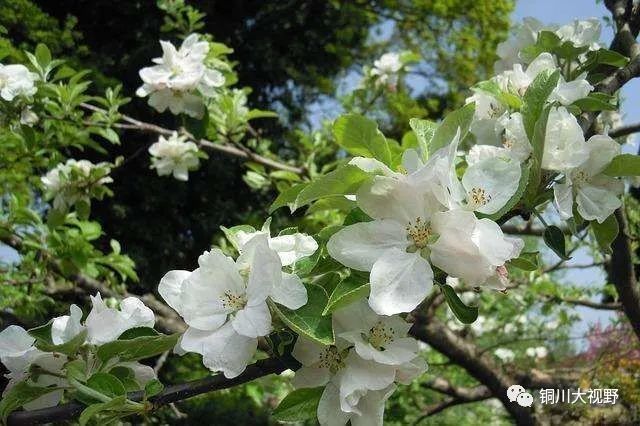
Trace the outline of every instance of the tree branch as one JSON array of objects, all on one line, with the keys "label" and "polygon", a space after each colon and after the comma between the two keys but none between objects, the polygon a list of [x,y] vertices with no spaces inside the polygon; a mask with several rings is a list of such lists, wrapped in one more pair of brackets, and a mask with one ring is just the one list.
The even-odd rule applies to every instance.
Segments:
[{"label": "tree branch", "polygon": [[[240,149],[229,144],[217,143],[204,139],[200,139],[197,143],[202,147],[247,160],[262,164],[269,167],[280,170],[289,171],[300,175],[305,174],[305,169],[289,165],[254,153],[248,149]],[[129,116],[121,114],[122,119],[127,124],[117,123],[112,126],[116,128],[141,131],[142,132],[153,133],[167,136],[173,134],[174,131],[155,124],[141,121]],[[106,110],[87,103],[82,103],[81,107],[91,111],[106,113]]]},{"label": "tree branch", "polygon": [[610,303],[601,303],[583,299],[567,298],[562,297],[558,296],[546,295],[542,295],[546,298],[551,301],[560,302],[575,305],[587,307],[594,309],[601,310],[620,310],[623,306],[619,303],[614,302]]},{"label": "tree branch", "polygon": [[636,335],[640,340],[640,292],[636,278],[633,261],[631,244],[628,233],[629,229],[623,206],[614,213],[619,225],[619,232],[611,247],[612,251],[609,275],[609,279],[614,285],[618,294],[618,298],[627,317],[634,330]]},{"label": "tree branch", "polygon": [[624,136],[625,136],[638,132],[640,132],[640,123],[630,125],[622,126],[612,130],[609,132],[609,136],[613,138],[618,138]]},{"label": "tree branch", "polygon": [[507,392],[508,387],[515,383],[515,379],[504,375],[496,365],[486,357],[479,355],[477,349],[473,344],[458,336],[451,331],[434,316],[423,315],[416,313],[416,321],[410,331],[413,336],[431,346],[465,369],[468,373],[481,383],[490,391],[492,395],[501,400],[505,408],[511,415],[518,425],[535,425],[534,419],[531,410],[508,401]]},{"label": "tree branch", "polygon": [[[297,369],[300,365],[290,356],[279,358],[271,358],[259,361],[247,367],[243,373],[232,379],[227,379],[221,373],[212,376],[182,384],[170,386],[166,388],[159,394],[149,399],[151,404],[150,411],[165,405],[217,390],[230,388],[271,374],[278,374],[289,368]],[[77,416],[87,407],[78,402],[72,402],[63,405],[31,411],[13,412],[8,419],[8,426],[22,426],[67,421]],[[139,391],[129,394],[128,399],[135,401],[142,401],[144,392]]]}]

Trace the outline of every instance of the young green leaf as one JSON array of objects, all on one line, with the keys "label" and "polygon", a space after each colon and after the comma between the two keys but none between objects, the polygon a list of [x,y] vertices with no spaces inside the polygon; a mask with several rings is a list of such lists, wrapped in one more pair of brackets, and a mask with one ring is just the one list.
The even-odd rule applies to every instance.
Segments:
[{"label": "young green leaf", "polygon": [[94,374],[87,380],[86,384],[87,386],[103,395],[110,397],[115,397],[125,395],[126,391],[121,381],[114,375],[107,373],[99,372]]},{"label": "young green leaf", "polygon": [[117,358],[122,362],[131,361],[135,361],[152,357],[160,354],[174,347],[179,337],[179,333],[170,335],[142,336],[126,340],[118,340],[107,343],[99,347],[97,353],[98,357],[101,361],[105,362],[113,358]]},{"label": "young green leaf", "polygon": [[308,303],[295,311],[274,303],[270,305],[283,322],[287,325],[295,332],[302,335],[323,345],[330,345],[334,343],[334,337],[332,328],[331,317],[321,316],[327,304],[327,296],[325,290],[321,287],[314,284],[307,285]]},{"label": "young green leaf", "polygon": [[148,382],[145,386],[144,390],[145,392],[145,396],[148,398],[157,395],[163,391],[164,387],[164,386],[160,381],[156,379],[152,379],[152,380]]},{"label": "young green leaf", "polygon": [[119,411],[119,409],[125,406],[126,402],[126,396],[120,396],[115,398],[114,398],[107,402],[101,403],[97,403],[90,405],[86,408],[83,411],[78,419],[80,426],[86,426],[91,419],[96,417],[99,413],[107,411]]},{"label": "young green leaf", "polygon": [[460,133],[459,137],[461,142],[467,136],[475,111],[475,103],[470,103],[459,109],[449,113],[439,125],[434,134],[428,151],[430,155],[439,149],[449,145],[452,141],[459,129]]},{"label": "young green leaf", "polygon": [[21,407],[25,404],[54,391],[55,389],[44,387],[39,387],[30,385],[23,381],[16,384],[4,393],[0,402],[0,419],[2,419],[2,423],[6,423],[7,418],[10,413]]},{"label": "young green leaf", "polygon": [[561,259],[566,260],[570,259],[566,253],[566,246],[565,237],[561,229],[556,226],[551,225],[547,227],[544,232],[543,237],[545,244],[555,252]]},{"label": "young green leaf", "polygon": [[458,320],[465,324],[471,324],[478,318],[478,307],[465,305],[460,299],[454,289],[449,284],[440,284],[441,290],[450,308]]},{"label": "young green leaf", "polygon": [[640,156],[632,154],[622,154],[613,158],[612,162],[609,165],[604,171],[604,173],[610,176],[640,176]]},{"label": "young green leaf", "polygon": [[607,253],[611,253],[611,245],[619,233],[619,225],[615,216],[612,213],[602,224],[595,221],[591,221],[591,228],[601,249]]},{"label": "young green leaf", "polygon": [[429,147],[431,144],[433,137],[438,126],[435,122],[428,120],[413,118],[408,122],[415,135],[423,161],[427,160],[429,156]]},{"label": "young green leaf", "polygon": [[327,315],[335,311],[369,295],[370,287],[369,283],[363,282],[360,280],[350,276],[340,281],[331,294],[327,304],[322,314]]},{"label": "young green leaf", "polygon": [[325,387],[317,387],[315,388],[304,388],[295,390],[290,393],[284,398],[273,412],[273,418],[278,421],[285,422],[302,422],[310,420],[315,420],[317,417],[317,408]]},{"label": "young green leaf", "polygon": [[554,72],[546,70],[537,75],[526,91],[523,97],[523,106],[522,108],[523,122],[527,136],[531,142],[534,134],[534,129],[542,113],[546,102],[556,86],[560,76],[559,69]]},{"label": "young green leaf", "polygon": [[359,114],[347,114],[339,117],[335,122],[333,126],[333,132],[338,144],[348,152],[354,156],[362,156],[375,158],[389,166],[391,163],[391,155],[389,147],[385,137],[378,129],[377,124],[373,121]]}]

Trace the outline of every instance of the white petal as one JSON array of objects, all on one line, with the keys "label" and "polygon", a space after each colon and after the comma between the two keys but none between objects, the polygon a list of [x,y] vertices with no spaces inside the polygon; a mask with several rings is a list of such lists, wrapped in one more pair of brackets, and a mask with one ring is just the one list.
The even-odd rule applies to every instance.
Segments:
[{"label": "white petal", "polygon": [[580,99],[587,98],[588,94],[595,88],[585,79],[585,75],[583,75],[572,81],[565,82],[563,78],[559,81],[558,85],[549,98],[550,101],[557,101],[564,105],[569,105]]},{"label": "white petal", "polygon": [[424,217],[434,209],[433,197],[429,191],[429,187],[425,185],[420,186],[411,184],[408,180],[382,176],[375,176],[371,181],[362,185],[355,196],[360,208],[371,217],[375,219],[393,219],[403,223],[413,221],[418,217]]},{"label": "white petal", "polygon": [[73,304],[70,308],[70,316],[63,316],[55,318],[52,323],[51,333],[52,341],[56,346],[67,342],[71,340],[82,331],[84,327],[80,323],[82,316],[82,310],[77,305]]},{"label": "white petal", "polygon": [[305,234],[295,233],[296,234],[285,235],[274,237],[269,240],[269,247],[277,252],[281,260],[283,266],[291,265],[301,259],[312,255],[318,248],[318,244],[312,237]]},{"label": "white petal", "polygon": [[588,157],[588,149],[580,126],[576,118],[563,107],[552,108],[549,114],[546,130],[544,150],[542,160],[542,168],[549,170],[563,171],[577,166],[584,162]]},{"label": "white petal", "polygon": [[384,365],[362,359],[353,352],[351,352],[345,361],[346,365],[341,371],[340,388],[340,401],[343,412],[354,408],[361,396],[369,390],[381,390],[392,384],[394,380],[396,369],[394,366]]},{"label": "white petal", "polygon": [[222,371],[226,378],[232,378],[241,374],[252,359],[257,349],[257,339],[246,337],[236,333],[231,324],[226,324],[210,336],[209,344],[203,357],[203,364],[213,371]]},{"label": "white petal", "polygon": [[180,270],[173,270],[166,273],[161,280],[157,291],[167,304],[175,310],[180,313],[182,312],[181,300],[182,286],[183,281],[192,273],[190,271]]},{"label": "white petal", "polygon": [[271,293],[274,286],[279,285],[282,279],[282,265],[279,257],[277,253],[269,247],[267,234],[260,234],[251,239],[242,249],[242,253],[237,260],[238,267],[242,268],[249,265],[249,277],[246,290],[248,301],[248,305],[253,305],[262,304]]},{"label": "white petal", "polygon": [[153,327],[155,323],[155,316],[152,310],[146,306],[142,301],[134,297],[128,297],[123,300],[120,305],[120,312],[122,313],[128,324],[127,328],[142,327]]},{"label": "white petal", "polygon": [[579,167],[584,170],[591,176],[594,176],[602,172],[616,156],[620,154],[621,148],[617,142],[608,136],[604,135],[593,135],[587,142],[587,147],[589,151],[589,156],[587,161]]},{"label": "white petal", "polygon": [[373,266],[370,277],[371,290],[369,300],[369,304],[374,311],[381,315],[391,315],[404,312],[410,312],[426,297],[433,287],[433,272],[428,262],[417,253],[410,253],[398,248],[393,248],[386,251],[376,262]]},{"label": "white petal", "polygon": [[[463,185],[467,191],[467,197],[470,207],[479,212],[486,214],[492,214],[498,212],[511,198],[517,190],[521,175],[521,171],[520,164],[513,159],[501,157],[494,157],[485,159],[467,168],[462,180]],[[475,201],[472,191],[484,191],[484,198],[479,204]]]},{"label": "white petal", "polygon": [[576,194],[577,210],[584,219],[589,220],[597,220],[600,224],[617,209],[621,206],[621,201],[619,196],[622,192],[623,188],[622,182],[607,176],[600,176],[600,183],[608,182],[610,186],[587,184],[581,185],[578,189]]},{"label": "white petal", "polygon": [[405,226],[394,220],[377,220],[369,222],[362,222],[347,226],[331,236],[327,244],[327,249],[330,256],[342,264],[351,268],[363,271],[370,271],[376,261],[390,248],[407,246]]},{"label": "white petal", "polygon": [[399,174],[394,172],[386,165],[378,160],[372,158],[360,157],[353,157],[349,162],[350,165],[353,165],[368,173],[372,173],[381,174],[387,176],[396,176]]},{"label": "white petal", "polygon": [[293,357],[297,360],[304,366],[310,366],[316,363],[320,360],[320,356],[322,352],[324,347],[317,343],[313,341],[302,336],[299,336],[297,339],[292,352]]},{"label": "white petal", "polygon": [[294,274],[282,273],[282,280],[279,285],[275,285],[270,296],[273,301],[285,306],[290,309],[294,310],[306,305],[308,300],[307,291],[300,278]]},{"label": "white petal", "polygon": [[349,413],[346,413],[341,410],[339,388],[333,383],[328,383],[324,390],[318,405],[317,412],[318,421],[321,426],[344,426],[348,421],[351,416]]},{"label": "white petal", "polygon": [[428,367],[426,361],[422,357],[418,356],[412,360],[412,361],[402,365],[396,372],[395,381],[407,385],[411,383],[415,379],[427,371]]},{"label": "white petal", "polygon": [[35,339],[29,335],[25,329],[16,325],[10,325],[0,332],[0,358],[9,357],[21,356],[30,349],[35,341]]},{"label": "white petal", "polygon": [[397,387],[393,384],[382,390],[378,391],[371,391],[361,398],[358,405],[358,409],[362,413],[358,416],[351,416],[351,426],[382,426],[386,400],[393,394]]},{"label": "white petal", "polygon": [[573,189],[572,185],[568,184],[563,184],[557,183],[553,185],[554,197],[554,203],[560,215],[563,220],[567,220],[573,216]]},{"label": "white petal", "polygon": [[235,316],[231,322],[236,332],[244,336],[253,338],[267,335],[271,330],[271,316],[267,304],[263,302],[264,303],[252,306],[247,306],[243,309],[236,312]]},{"label": "white petal", "polygon": [[304,366],[295,372],[295,376],[292,380],[292,384],[296,389],[303,388],[312,388],[326,385],[329,381],[331,374],[329,369],[315,366],[306,367]]},{"label": "white petal", "polygon": [[495,267],[503,265],[507,261],[518,256],[524,244],[520,238],[505,237],[499,225],[491,220],[485,218],[477,221],[476,227],[472,235],[472,239],[478,247],[480,251],[489,262]]}]

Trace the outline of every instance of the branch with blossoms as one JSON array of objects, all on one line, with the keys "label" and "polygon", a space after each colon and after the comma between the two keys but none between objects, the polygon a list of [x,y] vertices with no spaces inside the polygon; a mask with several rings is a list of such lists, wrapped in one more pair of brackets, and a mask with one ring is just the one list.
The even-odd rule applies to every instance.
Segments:
[{"label": "branch with blossoms", "polygon": [[[593,125],[600,112],[618,110],[617,90],[640,73],[637,43],[637,8],[630,2],[608,2],[619,30],[610,51],[599,46],[599,21],[577,21],[561,27],[548,27],[529,19],[498,50],[497,75],[474,86],[465,106],[448,114],[440,123],[414,118],[402,144],[384,135],[375,121],[355,112],[338,117],[331,128],[333,140],[347,156],[300,180],[306,169],[260,156],[241,143],[245,133],[258,136],[248,121],[272,114],[246,108],[246,92],[227,86],[233,75],[226,47],[193,33],[178,46],[162,41],[162,56],[139,72],[143,83],[137,92],[155,110],[181,116],[186,124],[180,133],[119,113],[126,100],[115,89],[91,101],[81,74],[66,78],[55,71],[60,65],[43,45],[28,55],[31,69],[19,64],[0,69],[8,76],[0,91],[12,132],[20,142],[11,148],[17,151],[41,138],[60,148],[46,151],[57,162],[36,184],[50,203],[46,223],[19,200],[11,201],[11,220],[1,223],[2,240],[17,248],[28,248],[58,277],[66,278],[89,292],[92,308],[85,317],[79,306],[37,328],[8,327],[0,333],[0,361],[9,369],[9,383],[0,406],[0,419],[17,424],[63,420],[78,415],[80,424],[114,421],[129,415],[145,415],[159,406],[292,368],[294,389],[273,412],[274,419],[288,423],[316,419],[322,424],[382,425],[384,404],[397,388],[423,375],[428,367],[417,340],[423,341],[461,367],[481,384],[472,392],[445,386],[436,380],[430,386],[453,397],[442,405],[427,409],[426,416],[459,403],[496,397],[517,424],[536,424],[536,413],[509,400],[507,389],[518,380],[532,389],[549,379],[501,369],[485,351],[444,323],[437,310],[444,307],[455,325],[478,323],[481,306],[464,299],[468,289],[507,291],[516,277],[540,269],[538,252],[526,251],[524,241],[500,228],[516,216],[540,221],[533,229],[563,262],[577,249],[569,247],[567,236],[591,235],[601,251],[611,251],[612,279],[625,314],[640,337],[640,302],[622,201],[624,179],[640,174],[639,157],[621,153],[620,143]],[[129,295],[120,302],[102,296],[119,294],[108,285],[109,277],[138,278],[117,241],[110,241],[112,253],[102,254],[89,243],[101,235],[100,226],[90,221],[91,200],[110,196],[111,171],[124,160],[98,164],[62,157],[68,134],[80,147],[95,147],[87,132],[116,144],[120,137],[113,129],[147,131],[161,136],[149,149],[152,169],[185,182],[204,159],[202,146],[295,174],[287,177],[270,209],[309,210],[338,205],[348,213],[312,235],[293,227],[272,232],[269,218],[259,230],[245,224],[222,229],[230,246],[204,251],[196,269],[167,271],[157,287],[164,304],[149,294],[141,299]],[[363,114],[386,92],[396,90],[399,76],[413,59],[410,54],[388,53],[366,70],[362,85],[376,90],[356,93],[351,100]],[[139,362],[172,351],[177,354],[198,353],[212,377],[164,389],[151,368]],[[548,355],[545,346],[527,349],[535,360]],[[547,210],[558,212],[554,223],[542,214]],[[254,363],[260,350],[270,358]],[[178,332],[164,336],[154,327]],[[39,116],[55,124],[38,125]]]}]

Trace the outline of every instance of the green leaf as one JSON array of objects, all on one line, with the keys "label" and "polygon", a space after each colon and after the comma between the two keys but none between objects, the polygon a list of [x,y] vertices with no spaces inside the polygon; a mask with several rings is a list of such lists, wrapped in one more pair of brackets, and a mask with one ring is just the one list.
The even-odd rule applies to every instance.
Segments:
[{"label": "green leaf", "polygon": [[51,54],[47,46],[41,43],[36,46],[35,52],[35,56],[38,62],[44,70],[47,66],[51,62],[52,58]]},{"label": "green leaf", "polygon": [[310,183],[301,183],[292,186],[280,193],[274,201],[269,208],[269,214],[281,207],[285,206],[289,206],[290,209],[295,210],[294,208],[296,199],[300,192],[307,187]]},{"label": "green leaf", "polygon": [[600,49],[595,51],[591,51],[587,53],[587,62],[592,63],[595,65],[602,64],[609,65],[620,68],[626,66],[630,59],[617,52],[611,50],[605,49]]},{"label": "green leaf", "polygon": [[363,183],[371,177],[368,174],[356,166],[350,165],[344,165],[331,172],[316,179],[311,182],[297,194],[294,202],[290,205],[292,212],[303,206],[321,198],[339,195],[352,194],[356,193]]},{"label": "green leaf", "polygon": [[293,331],[319,343],[322,345],[330,345],[334,343],[334,337],[332,328],[331,317],[321,316],[327,304],[327,294],[323,288],[314,284],[307,285],[308,300],[307,304],[294,311],[280,305],[273,303],[272,306],[277,315],[281,318],[286,325],[290,327]]},{"label": "green leaf", "polygon": [[23,381],[16,384],[3,395],[0,404],[0,417],[5,424],[10,413],[21,407],[26,403],[28,403],[55,390],[55,388],[39,387],[30,385]]},{"label": "green leaf", "polygon": [[76,354],[78,350],[85,342],[87,334],[86,328],[79,333],[72,339],[65,343],[58,345],[51,344],[40,341],[36,341],[35,346],[39,349],[46,352],[55,352],[64,354],[70,356]]},{"label": "green leaf", "polygon": [[239,250],[239,247],[237,235],[239,232],[252,233],[256,232],[255,228],[249,225],[237,225],[230,228],[227,228],[223,226],[219,226],[225,235],[225,237],[229,240],[236,250]]},{"label": "green leaf", "polygon": [[120,380],[114,375],[107,373],[99,372],[94,374],[87,380],[86,385],[92,389],[108,397],[115,397],[127,394],[124,386]]},{"label": "green leaf", "polygon": [[149,398],[158,394],[161,393],[164,388],[164,386],[160,381],[156,379],[152,379],[145,385],[145,389],[144,389],[146,397]]},{"label": "green leaf", "polygon": [[156,336],[161,335],[156,330],[150,327],[135,327],[127,330],[122,333],[118,338],[118,340],[128,340],[139,337],[146,336]]},{"label": "green leaf", "polygon": [[80,426],[85,426],[93,418],[98,414],[105,411],[119,411],[119,409],[126,405],[126,396],[119,396],[107,402],[93,404],[84,409],[79,418],[79,422]]},{"label": "green leaf", "polygon": [[478,307],[465,305],[460,299],[454,289],[449,284],[439,284],[441,290],[450,308],[458,320],[465,324],[471,324],[478,318]]},{"label": "green leaf", "polygon": [[603,173],[612,176],[640,176],[640,156],[632,154],[622,154],[613,158],[612,162],[606,168]]},{"label": "green leaf", "polygon": [[315,388],[304,388],[295,390],[288,394],[280,403],[277,408],[273,411],[272,415],[275,420],[283,422],[303,422],[309,420],[315,420],[317,417],[317,408],[325,387],[317,387]]},{"label": "green leaf", "polygon": [[251,120],[259,118],[277,118],[278,116],[277,112],[272,111],[256,109],[253,109],[249,111],[247,116],[247,120]]},{"label": "green leaf", "polygon": [[515,109],[520,109],[522,105],[522,100],[517,96],[508,92],[503,91],[495,81],[491,80],[487,80],[477,84],[475,87],[476,89],[481,90],[490,94],[494,97],[504,105],[510,108]]},{"label": "green leaf", "polygon": [[295,390],[287,395],[273,411],[272,417],[276,420],[282,422],[303,422],[309,420],[314,420],[318,417],[317,413],[320,400],[324,391],[324,385],[316,388],[307,388]]},{"label": "green leaf", "polygon": [[391,155],[389,147],[385,137],[378,129],[377,124],[373,121],[359,114],[347,114],[339,117],[335,122],[333,126],[333,132],[338,144],[348,152],[354,156],[362,156],[375,158],[388,165],[391,165]]},{"label": "green leaf", "polygon": [[28,330],[28,334],[36,340],[36,344],[46,344],[53,345],[52,337],[51,332],[52,328],[53,320],[50,320],[49,322],[41,326],[36,327]]},{"label": "green leaf", "polygon": [[546,70],[537,75],[526,91],[523,97],[523,109],[522,107],[523,122],[527,136],[530,141],[533,139],[534,129],[542,113],[547,100],[557,85],[560,75],[559,69],[554,72]]},{"label": "green leaf", "polygon": [[440,124],[436,130],[429,147],[429,155],[444,147],[449,145],[451,143],[459,129],[460,133],[459,140],[462,142],[467,135],[475,112],[475,103],[470,103],[459,109],[448,114]]},{"label": "green leaf", "polygon": [[611,245],[619,233],[619,225],[615,216],[612,213],[602,224],[595,221],[591,221],[591,228],[601,249],[608,253],[611,253]]},{"label": "green leaf", "polygon": [[346,216],[343,222],[343,226],[346,226],[362,222],[369,222],[374,220],[370,217],[363,211],[358,207],[356,207],[349,212]]},{"label": "green leaf", "polygon": [[98,348],[97,352],[98,358],[104,362],[117,357],[120,362],[135,361],[152,357],[160,354],[174,347],[179,337],[178,333],[170,335],[142,336],[127,340],[118,340],[104,344]]},{"label": "green leaf", "polygon": [[47,218],[47,224],[50,229],[55,228],[64,224],[67,216],[67,211],[63,210],[59,210],[53,208],[48,211]]},{"label": "green leaf", "polygon": [[551,106],[549,106],[542,111],[535,124],[534,128],[533,137],[530,139],[533,150],[533,154],[530,161],[527,186],[525,190],[525,203],[530,209],[536,206],[535,202],[539,194],[538,193],[541,181],[541,166],[544,149],[548,118]]},{"label": "green leaf", "polygon": [[601,111],[606,110],[610,111],[617,110],[618,106],[611,102],[615,102],[615,97],[601,93],[595,92],[594,93],[590,93],[588,97],[577,100],[571,105],[575,105],[583,111]]},{"label": "green leaf", "polygon": [[427,160],[429,156],[429,148],[438,126],[435,122],[428,120],[412,118],[409,122],[411,128],[415,134],[423,161]]},{"label": "green leaf", "polygon": [[331,294],[327,304],[322,314],[327,315],[337,310],[368,296],[369,295],[370,287],[369,283],[364,282],[354,277],[350,276],[340,281]]},{"label": "green leaf", "polygon": [[519,269],[526,271],[534,271],[538,269],[538,252],[531,253],[522,253],[519,258],[512,259],[508,261],[508,265],[512,266]]},{"label": "green leaf", "polygon": [[543,237],[545,244],[555,252],[561,259],[566,260],[571,259],[566,254],[566,246],[565,237],[561,229],[556,226],[552,225],[547,227],[544,232]]}]

